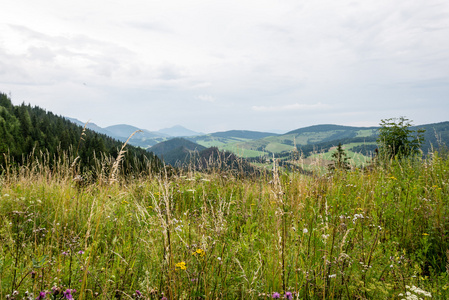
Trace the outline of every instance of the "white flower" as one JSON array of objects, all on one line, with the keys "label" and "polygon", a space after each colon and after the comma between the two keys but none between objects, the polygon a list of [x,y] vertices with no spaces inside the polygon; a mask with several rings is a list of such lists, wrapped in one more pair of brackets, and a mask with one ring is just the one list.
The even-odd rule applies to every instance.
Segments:
[{"label": "white flower", "polygon": [[306,228],[304,228],[303,231],[304,234],[308,233],[308,229]]}]

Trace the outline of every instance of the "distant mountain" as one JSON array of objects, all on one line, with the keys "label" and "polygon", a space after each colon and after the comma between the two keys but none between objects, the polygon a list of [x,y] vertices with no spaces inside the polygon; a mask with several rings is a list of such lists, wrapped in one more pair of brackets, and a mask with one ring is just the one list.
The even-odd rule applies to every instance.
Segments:
[{"label": "distant mountain", "polygon": [[[94,123],[90,122],[88,122],[86,128],[87,128],[98,133],[108,135],[106,136],[112,137],[118,139],[113,133],[105,129],[100,127]],[[73,118],[65,117],[65,118],[73,123],[83,127],[86,125],[85,123],[80,121],[80,120]]]},{"label": "distant mountain", "polygon": [[424,138],[424,143],[422,149],[425,154],[429,153],[433,149],[437,149],[441,146],[449,147],[449,121],[443,122],[430,124],[420,125],[411,127],[412,130],[425,129]]},{"label": "distant mountain", "polygon": [[[376,142],[379,127],[357,127],[327,124],[322,124],[295,129],[284,134],[243,130],[234,130],[204,134],[199,134],[179,125],[157,131],[157,132],[145,130],[141,133],[135,134],[130,141],[131,145],[143,148],[149,148],[161,142],[167,141],[171,136],[184,136],[187,140],[205,147],[216,147],[220,150],[232,152],[241,157],[258,157],[273,153],[282,153],[287,154],[296,147],[306,155],[311,152],[327,150],[341,143],[356,152],[371,153],[377,147]],[[424,153],[428,153],[432,147],[436,148],[441,144],[449,145],[449,122],[421,125],[412,127],[413,130],[420,128],[426,129],[425,140],[422,149]],[[124,142],[138,127],[122,124],[102,128],[92,123],[88,123],[87,128],[112,137]],[[82,122],[69,118],[74,123],[84,126]],[[182,151],[191,151],[188,147]],[[163,155],[168,159],[167,153]]]},{"label": "distant mountain", "polygon": [[113,136],[122,141],[126,141],[129,137],[132,134],[136,131],[141,130],[141,132],[138,132],[134,135],[132,137],[129,142],[132,145],[140,147],[145,149],[154,145],[164,140],[169,137],[168,135],[156,132],[149,131],[144,129],[140,129],[134,126],[123,124],[115,125],[106,127],[105,129],[113,134]]},{"label": "distant mountain", "polygon": [[245,139],[249,139],[251,140],[264,138],[270,136],[276,136],[279,134],[264,132],[253,131],[243,130],[231,130],[229,131],[212,133],[208,136],[227,138],[231,138]]},{"label": "distant mountain", "polygon": [[[142,130],[137,127],[125,124],[114,125],[104,128],[100,127],[94,123],[88,122],[86,127],[98,133],[104,134],[120,141],[125,142],[129,137],[133,133],[137,130]],[[142,132],[137,133],[130,139],[129,144],[135,146],[145,149],[165,140],[169,137],[169,135],[157,132],[154,132],[143,129]],[[71,121],[71,122],[81,126],[86,124],[74,118],[65,117],[66,119]]]},{"label": "distant mountain", "polygon": [[203,133],[196,132],[186,128],[180,125],[176,125],[174,126],[169,128],[165,128],[157,131],[159,133],[174,137],[186,137],[191,136],[202,135]]},{"label": "distant mountain", "polygon": [[205,149],[207,148],[200,145],[190,141],[184,138],[173,138],[159,143],[153,146],[148,150],[152,152],[156,155],[163,155],[173,150],[182,146],[183,147],[191,151],[200,151]]},{"label": "distant mountain", "polygon": [[233,153],[225,151],[221,151],[215,147],[206,148],[200,145],[194,143],[183,138],[175,138],[160,143],[150,148],[150,150],[167,164],[177,167],[187,167],[202,171],[220,170],[221,171],[229,171],[237,175],[248,175],[260,172],[248,162]]},{"label": "distant mountain", "polygon": [[[232,131],[219,132],[198,136],[187,138],[190,140],[206,147],[217,147],[221,150],[225,150],[230,151],[244,157],[256,156],[260,156],[262,152],[259,153],[241,146],[247,142],[249,142],[271,136],[278,136],[275,133],[261,132],[242,130],[230,130]],[[246,150],[250,150],[249,152]]]},{"label": "distant mountain", "polygon": [[343,143],[374,143],[377,135],[377,127],[354,127],[328,124],[320,125],[311,126],[294,130],[281,135],[270,136],[260,139],[242,142],[234,145],[238,149],[245,149],[246,153],[251,153],[253,157],[262,156],[268,153],[289,153],[295,149],[295,146],[306,154],[314,150],[319,150],[318,147],[334,147],[340,141]]},{"label": "distant mountain", "polygon": [[121,124],[117,125],[114,125],[106,127],[104,129],[110,132],[115,136],[116,136],[127,139],[131,134],[137,130],[141,130],[140,128],[133,126],[125,124]]},{"label": "distant mountain", "polygon": [[206,149],[206,147],[200,145],[190,141],[183,138],[174,138],[169,140],[161,142],[148,149],[160,158],[164,160],[164,162],[173,166],[180,163],[182,164],[189,160],[193,153],[197,153]]}]

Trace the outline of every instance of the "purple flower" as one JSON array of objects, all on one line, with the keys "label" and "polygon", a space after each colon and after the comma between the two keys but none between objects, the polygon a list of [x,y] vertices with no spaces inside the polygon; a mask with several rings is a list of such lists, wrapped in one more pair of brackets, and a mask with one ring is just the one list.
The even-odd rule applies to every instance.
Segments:
[{"label": "purple flower", "polygon": [[284,297],[287,299],[291,300],[292,299],[293,299],[292,293],[290,292],[286,292]]},{"label": "purple flower", "polygon": [[39,295],[36,299],[36,300],[40,300],[45,299],[46,295],[46,292],[45,291],[41,291],[39,294]]},{"label": "purple flower", "polygon": [[141,297],[142,295],[140,291],[138,290],[136,290],[136,293],[138,297]]},{"label": "purple flower", "polygon": [[60,288],[55,286],[53,286],[52,289],[52,294],[54,295],[58,295],[60,292]]},{"label": "purple flower", "polygon": [[169,300],[164,296],[164,297],[160,299],[162,300]]},{"label": "purple flower", "polygon": [[71,293],[71,291],[72,290],[68,289],[67,290],[63,292],[63,295],[65,299],[73,299],[73,297]]},{"label": "purple flower", "polygon": [[275,299],[279,299],[280,298],[280,294],[278,292],[274,292],[272,295],[272,298]]},{"label": "purple flower", "polygon": [[61,255],[65,255],[65,256],[69,254],[65,251],[61,253],[63,254]]},{"label": "purple flower", "polygon": [[80,254],[84,254],[84,251],[81,250],[77,253]]}]

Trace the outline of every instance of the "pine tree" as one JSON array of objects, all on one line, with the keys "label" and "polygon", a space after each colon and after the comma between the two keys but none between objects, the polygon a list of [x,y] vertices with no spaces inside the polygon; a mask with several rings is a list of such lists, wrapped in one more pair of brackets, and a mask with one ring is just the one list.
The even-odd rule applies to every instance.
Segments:
[{"label": "pine tree", "polygon": [[329,170],[333,171],[334,170],[346,170],[350,169],[350,168],[347,155],[340,142],[337,147],[336,152],[333,153],[332,156],[333,163],[328,165]]}]

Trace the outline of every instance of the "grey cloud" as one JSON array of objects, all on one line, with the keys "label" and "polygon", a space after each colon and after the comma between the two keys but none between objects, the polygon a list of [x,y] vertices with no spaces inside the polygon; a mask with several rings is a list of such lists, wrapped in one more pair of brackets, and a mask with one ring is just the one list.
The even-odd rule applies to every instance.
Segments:
[{"label": "grey cloud", "polygon": [[109,49],[107,52],[115,53],[115,55],[119,54],[134,55],[134,52],[129,49],[114,43],[93,39],[85,35],[78,34],[73,36],[67,35],[64,36],[60,35],[55,36],[42,33],[21,25],[8,24],[9,27],[25,38],[27,42],[36,41],[45,43],[47,47],[52,46],[58,49],[66,49],[70,48],[77,49],[80,54],[84,50],[92,50],[96,49],[99,54],[103,55],[105,51]]},{"label": "grey cloud", "polygon": [[181,70],[176,66],[172,64],[165,64],[158,68],[159,74],[158,78],[165,80],[176,80],[182,78]]}]

